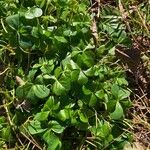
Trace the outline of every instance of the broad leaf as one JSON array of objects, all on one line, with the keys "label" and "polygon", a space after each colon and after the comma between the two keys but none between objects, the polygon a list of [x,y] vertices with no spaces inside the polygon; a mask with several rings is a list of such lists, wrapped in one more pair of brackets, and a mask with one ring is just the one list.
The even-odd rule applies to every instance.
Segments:
[{"label": "broad leaf", "polygon": [[119,99],[121,100],[127,98],[129,98],[130,94],[130,91],[126,90],[121,88],[118,94]]},{"label": "broad leaf", "polygon": [[61,109],[57,116],[60,120],[64,121],[70,118],[69,113],[70,112],[66,109],[63,109],[62,111]]},{"label": "broad leaf", "polygon": [[48,119],[49,111],[45,111],[47,112],[40,112],[35,115],[34,120],[42,121],[46,121]]},{"label": "broad leaf", "polygon": [[30,133],[31,134],[38,134],[43,132],[47,129],[42,129],[41,124],[39,121],[35,120],[33,120],[33,122],[32,120],[28,126],[28,130]]},{"label": "broad leaf", "polygon": [[89,106],[94,107],[96,105],[97,101],[97,96],[96,98],[95,94],[92,93],[90,98],[89,105]]},{"label": "broad leaf", "polygon": [[67,43],[67,40],[62,36],[54,36],[54,38],[58,41],[62,43]]},{"label": "broad leaf", "polygon": [[3,139],[8,142],[11,142],[13,139],[11,128],[12,127],[8,126],[1,129],[1,135],[2,139]]},{"label": "broad leaf", "polygon": [[71,87],[69,86],[71,86],[70,83],[70,72],[69,74],[66,72],[62,74],[59,80],[55,79],[55,83],[54,83],[52,88],[53,92],[57,95],[63,95],[67,93],[67,91],[69,91]]},{"label": "broad leaf", "polygon": [[79,109],[78,113],[80,120],[84,123],[88,123],[88,118],[86,114],[80,110]]},{"label": "broad leaf", "polygon": [[57,82],[56,80],[53,86],[53,92],[57,95],[62,95],[66,93],[67,91],[65,87],[57,80]]},{"label": "broad leaf", "polygon": [[123,110],[123,109],[120,103],[118,101],[116,104],[116,107],[114,112],[110,114],[111,119],[117,120],[122,118],[124,113]]},{"label": "broad leaf", "polygon": [[63,132],[65,128],[58,123],[57,121],[53,120],[48,123],[49,129],[50,129],[56,133],[57,133],[59,134]]},{"label": "broad leaf", "polygon": [[47,150],[53,150],[60,149],[61,145],[61,141],[59,139],[52,131],[48,130],[43,136],[44,141],[46,142],[48,146]]},{"label": "broad leaf", "polygon": [[82,71],[80,71],[78,79],[78,83],[84,85],[82,84],[86,84],[88,81],[88,79]]},{"label": "broad leaf", "polygon": [[84,85],[82,88],[83,93],[86,95],[91,95],[92,94],[91,90],[87,89]]},{"label": "broad leaf", "polygon": [[118,98],[118,94],[120,89],[118,85],[114,84],[111,86],[111,91],[113,95],[117,98]]},{"label": "broad leaf", "polygon": [[50,91],[46,86],[42,85],[34,85],[33,90],[34,88],[34,92],[37,97],[42,99],[47,97],[49,95]]},{"label": "broad leaf", "polygon": [[41,11],[43,10],[37,7],[31,7],[33,8],[29,8],[29,9],[25,14],[26,19],[32,19],[38,17],[40,17],[41,16],[43,12]]},{"label": "broad leaf", "polygon": [[60,104],[60,103],[59,99],[56,99],[52,96],[50,96],[44,105],[42,111],[48,111],[57,110],[59,108]]},{"label": "broad leaf", "polygon": [[24,98],[32,100],[36,99],[35,98],[34,89],[33,88],[33,84],[29,83],[24,84],[26,85],[20,86],[16,89],[16,96],[19,98]]},{"label": "broad leaf", "polygon": [[12,29],[17,30],[20,24],[19,20],[20,18],[20,14],[16,14],[14,15],[8,16],[6,19],[7,24],[8,24]]}]

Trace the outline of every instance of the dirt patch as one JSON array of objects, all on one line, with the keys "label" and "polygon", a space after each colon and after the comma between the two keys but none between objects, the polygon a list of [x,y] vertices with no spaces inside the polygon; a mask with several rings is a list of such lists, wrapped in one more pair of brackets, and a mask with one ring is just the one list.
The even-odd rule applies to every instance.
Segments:
[{"label": "dirt patch", "polygon": [[130,49],[119,47],[117,47],[116,54],[116,55],[121,61],[123,67],[127,70],[126,73],[129,84],[129,87],[132,91],[131,100],[133,100],[133,106],[129,111],[129,118],[132,119],[133,127],[133,128],[129,130],[134,133],[134,140],[144,146],[144,149],[149,149],[150,147],[150,89],[150,68],[150,61],[149,57],[150,53],[150,49],[149,42],[150,44],[150,39],[142,37],[137,37],[136,40],[139,43],[135,42],[133,43],[133,47]]}]

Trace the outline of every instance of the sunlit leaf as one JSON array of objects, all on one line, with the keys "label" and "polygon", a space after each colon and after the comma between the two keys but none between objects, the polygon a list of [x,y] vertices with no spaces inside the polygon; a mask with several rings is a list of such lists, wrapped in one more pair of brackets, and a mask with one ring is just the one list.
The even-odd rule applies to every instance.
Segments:
[{"label": "sunlit leaf", "polygon": [[50,96],[44,105],[42,110],[44,111],[48,111],[57,110],[59,108],[60,104],[60,102],[52,96]]},{"label": "sunlit leaf", "polygon": [[110,114],[110,117],[115,120],[121,119],[122,118],[124,113],[123,110],[123,109],[120,103],[118,102],[117,101],[115,111],[114,112]]},{"label": "sunlit leaf", "polygon": [[37,7],[31,7],[33,8],[29,8],[29,9],[25,14],[26,19],[31,19],[36,18],[41,16],[43,12],[41,11],[43,10]]},{"label": "sunlit leaf", "polygon": [[50,129],[56,133],[57,133],[59,134],[63,132],[65,128],[58,123],[57,121],[53,120],[48,123],[49,129]]},{"label": "sunlit leaf", "polygon": [[82,71],[80,71],[78,79],[78,83],[81,84],[86,84],[88,81],[88,79]]},{"label": "sunlit leaf", "polygon": [[49,111],[45,111],[47,112],[41,112],[36,114],[34,118],[35,120],[42,121],[46,121],[48,119]]},{"label": "sunlit leaf", "polygon": [[67,43],[67,40],[62,36],[54,36],[54,38],[58,41],[63,43]]},{"label": "sunlit leaf", "polygon": [[47,129],[42,129],[41,124],[39,121],[35,120],[33,120],[33,122],[32,120],[28,126],[28,131],[32,134],[38,134],[43,132]]},{"label": "sunlit leaf", "polygon": [[88,121],[88,118],[84,112],[80,111],[78,111],[79,116],[81,121],[85,123],[89,122]]},{"label": "sunlit leaf", "polygon": [[46,86],[42,85],[34,85],[33,90],[34,88],[34,92],[37,97],[42,99],[48,96],[50,92],[50,91]]},{"label": "sunlit leaf", "polygon": [[60,149],[61,145],[61,141],[59,139],[52,131],[48,130],[43,136],[44,141],[48,144],[48,146],[47,150],[53,150]]},{"label": "sunlit leaf", "polygon": [[64,110],[59,110],[61,111],[57,114],[59,115],[57,115],[60,120],[65,121],[67,119],[69,119],[69,114],[67,109],[62,109]]},{"label": "sunlit leaf", "polygon": [[53,92],[57,95],[61,95],[66,93],[67,91],[65,87],[58,81],[55,81],[54,85],[53,86]]}]

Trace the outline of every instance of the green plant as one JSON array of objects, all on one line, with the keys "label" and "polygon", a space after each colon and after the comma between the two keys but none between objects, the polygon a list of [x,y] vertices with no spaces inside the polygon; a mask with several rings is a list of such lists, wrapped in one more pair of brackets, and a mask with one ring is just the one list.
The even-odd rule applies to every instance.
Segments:
[{"label": "green plant", "polygon": [[[2,96],[1,100],[6,99],[0,108],[4,108],[8,111],[6,117],[4,114],[0,119],[0,133],[1,142],[5,147],[10,141],[10,147],[16,146],[12,144],[16,142],[18,147],[29,149],[34,146],[39,149],[46,149],[50,150],[61,149],[83,149],[84,147],[88,149],[122,149],[127,142],[131,140],[131,135],[123,130],[128,128],[128,121],[125,119],[126,111],[131,105],[130,98],[130,92],[128,89],[128,83],[125,78],[125,74],[120,66],[114,63],[116,59],[114,54],[115,46],[119,44],[123,44],[127,46],[131,42],[125,30],[125,26],[120,19],[119,11],[115,7],[104,6],[101,10],[100,15],[101,19],[98,24],[98,33],[100,38],[98,48],[94,49],[94,44],[91,31],[92,14],[88,13],[89,1],[65,0],[36,0],[29,3],[26,1],[18,2],[10,1],[11,6],[6,6],[4,1],[1,2],[3,15],[1,30],[2,35],[1,53],[0,57],[4,65],[8,66],[8,70],[5,75],[3,85],[0,92]],[[17,81],[13,78],[17,76]],[[8,9],[13,7],[13,10]]]}]

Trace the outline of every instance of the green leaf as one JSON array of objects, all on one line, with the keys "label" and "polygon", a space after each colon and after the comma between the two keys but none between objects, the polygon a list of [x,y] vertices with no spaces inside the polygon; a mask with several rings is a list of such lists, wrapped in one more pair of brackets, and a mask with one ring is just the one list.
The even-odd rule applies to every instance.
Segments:
[{"label": "green leaf", "polygon": [[122,43],[127,37],[126,32],[123,30],[119,30],[115,32],[114,32],[112,36],[113,40],[117,43]]},{"label": "green leaf", "polygon": [[57,95],[63,95],[67,93],[67,91],[69,91],[71,86],[70,83],[70,72],[66,72],[62,74],[59,80],[55,79],[55,83],[54,83],[52,88],[53,92]]},{"label": "green leaf", "polygon": [[84,64],[88,67],[92,67],[94,64],[94,57],[95,57],[93,52],[91,51],[85,51],[81,56],[81,58],[78,58],[82,60],[83,64]]},{"label": "green leaf", "polygon": [[121,88],[119,91],[118,96],[120,100],[127,98],[129,98],[130,94],[130,91],[126,90]]},{"label": "green leaf", "polygon": [[57,133],[59,134],[63,132],[65,128],[58,123],[57,121],[53,120],[48,123],[49,129],[50,129],[56,133]]},{"label": "green leaf", "polygon": [[33,86],[31,86],[29,90],[25,89],[24,90],[26,94],[27,92],[27,95],[25,97],[29,100],[35,100],[36,97],[35,96]]},{"label": "green leaf", "polygon": [[79,69],[79,67],[70,57],[70,55],[62,61],[62,64],[64,68],[66,67],[70,70],[75,70]]},{"label": "green leaf", "polygon": [[80,110],[79,109],[78,113],[80,120],[84,123],[88,123],[88,118],[86,114]]},{"label": "green leaf", "polygon": [[36,4],[42,8],[45,4],[46,2],[46,0],[35,0]]},{"label": "green leaf", "polygon": [[26,39],[27,40],[21,40],[20,39],[19,44],[22,48],[27,49],[32,47],[32,42],[31,41]]},{"label": "green leaf", "polygon": [[1,138],[8,142],[10,142],[13,138],[11,131],[12,133],[11,128],[9,125],[8,127],[2,128],[0,137],[3,137]]},{"label": "green leaf", "polygon": [[19,20],[20,16],[19,14],[15,14],[15,15],[8,16],[6,19],[7,24],[12,28],[12,29],[17,30],[20,24]]},{"label": "green leaf", "polygon": [[36,84],[40,85],[44,84],[44,77],[41,73],[40,75],[36,76],[35,80],[34,80]]},{"label": "green leaf", "polygon": [[108,137],[111,132],[111,127],[109,122],[105,121],[104,122],[101,127],[101,137]]},{"label": "green leaf", "polygon": [[55,99],[54,96],[50,96],[44,105],[42,111],[48,111],[57,110],[59,108],[60,104],[60,103],[59,99]]},{"label": "green leaf", "polygon": [[0,116],[0,124],[1,126],[4,122],[5,124],[6,118],[4,116]]},{"label": "green leaf", "polygon": [[124,89],[115,84],[114,83],[111,87],[111,91],[114,96],[119,100],[125,99],[126,98],[130,96],[130,91]]},{"label": "green leaf", "polygon": [[47,150],[54,150],[62,148],[61,147],[61,141],[59,139],[52,131],[48,130],[48,131],[44,133],[43,137],[44,141],[48,144],[48,146]]},{"label": "green leaf", "polygon": [[77,70],[73,70],[71,73],[71,81],[77,81],[79,76],[80,70],[78,68]]},{"label": "green leaf", "polygon": [[82,90],[85,95],[91,95],[93,93],[91,91],[84,86],[83,85]]},{"label": "green leaf", "polygon": [[21,86],[19,86],[16,90],[16,96],[19,98],[24,98],[32,100],[36,99],[35,98],[34,89],[33,88],[33,84],[31,83],[26,83],[25,85]]},{"label": "green leaf", "polygon": [[104,93],[105,95],[104,90],[100,90],[95,93],[95,95],[100,99],[104,99]]},{"label": "green leaf", "polygon": [[29,71],[28,78],[32,81],[33,80],[35,75],[37,71],[37,69],[33,69]]},{"label": "green leaf", "polygon": [[61,109],[57,116],[60,120],[64,121],[70,118],[69,113],[67,109],[63,109],[62,111]]},{"label": "green leaf", "polygon": [[111,119],[117,120],[122,118],[124,113],[123,110],[123,109],[120,103],[118,101],[116,104],[116,107],[114,112],[110,114]]},{"label": "green leaf", "polygon": [[97,127],[93,126],[90,128],[90,130],[94,135],[102,138],[106,138],[108,135],[109,137],[109,135],[111,132],[111,127],[109,123],[110,122],[104,121],[102,121],[98,123]]},{"label": "green leaf", "polygon": [[96,105],[97,101],[97,96],[96,98],[95,94],[92,93],[90,98],[89,105],[90,106],[92,107]]},{"label": "green leaf", "polygon": [[54,68],[54,64],[53,60],[48,60],[50,61],[46,60],[41,64],[41,66],[40,71],[41,69],[42,73],[46,74],[50,74],[52,72]]},{"label": "green leaf", "polygon": [[106,50],[107,50],[105,45],[101,45],[100,47],[96,49],[96,53],[98,57],[102,57],[102,56]]},{"label": "green leaf", "polygon": [[113,100],[110,99],[107,103],[107,111],[109,112],[113,112],[115,110],[116,106],[117,100],[111,99]]},{"label": "green leaf", "polygon": [[34,134],[32,135],[37,134],[44,132],[46,129],[42,129],[41,124],[39,121],[35,120],[33,120],[33,122],[32,120],[28,126],[28,132],[29,130],[30,134]]},{"label": "green leaf", "polygon": [[111,86],[111,91],[113,95],[117,98],[118,98],[118,94],[120,89],[118,85],[114,84]]},{"label": "green leaf", "polygon": [[123,77],[124,78],[119,78],[119,76],[116,80],[116,84],[119,84],[120,86],[123,85],[127,85],[128,87],[128,83],[127,80]]},{"label": "green leaf", "polygon": [[34,64],[32,68],[35,69],[39,68],[40,66],[41,68],[41,64]]},{"label": "green leaf", "polygon": [[54,72],[55,77],[58,78],[59,78],[62,73],[62,71],[61,67],[57,67]]},{"label": "green leaf", "polygon": [[56,80],[53,86],[53,92],[57,95],[62,95],[66,93],[67,91],[65,87],[57,80],[57,82]]},{"label": "green leaf", "polygon": [[41,11],[43,10],[37,7],[31,7],[33,8],[29,8],[29,9],[25,14],[25,18],[27,19],[31,19],[36,18],[41,16],[43,12]]},{"label": "green leaf", "polygon": [[67,43],[67,40],[62,36],[54,36],[54,38],[58,41],[62,43]]},{"label": "green leaf", "polygon": [[108,23],[104,24],[102,22],[103,30],[104,30],[108,32],[108,34],[112,35],[110,34],[114,33],[114,30],[112,26]]},{"label": "green leaf", "polygon": [[82,100],[78,100],[78,102],[77,102],[79,107],[82,108],[84,104]]},{"label": "green leaf", "polygon": [[19,98],[23,98],[25,95],[23,88],[25,86],[19,86],[18,88],[17,86],[16,92],[16,96]]},{"label": "green leaf", "polygon": [[33,37],[38,38],[40,37],[39,30],[39,28],[38,27],[34,27],[33,26],[32,31],[31,33]]},{"label": "green leaf", "polygon": [[82,84],[86,84],[88,81],[88,79],[82,71],[80,71],[78,79],[78,83],[84,85]]},{"label": "green leaf", "polygon": [[94,76],[96,71],[96,67],[92,67],[88,69],[89,70],[84,71],[84,74],[89,77],[90,77]]},{"label": "green leaf", "polygon": [[72,36],[75,36],[77,33],[77,31],[66,30],[62,33],[66,36],[70,36],[68,37]]},{"label": "green leaf", "polygon": [[40,112],[35,115],[34,120],[42,121],[46,121],[48,119],[49,111],[45,111],[47,112]]},{"label": "green leaf", "polygon": [[46,86],[42,85],[34,85],[33,90],[34,88],[34,92],[37,97],[42,99],[47,97],[49,95],[50,91]]}]

